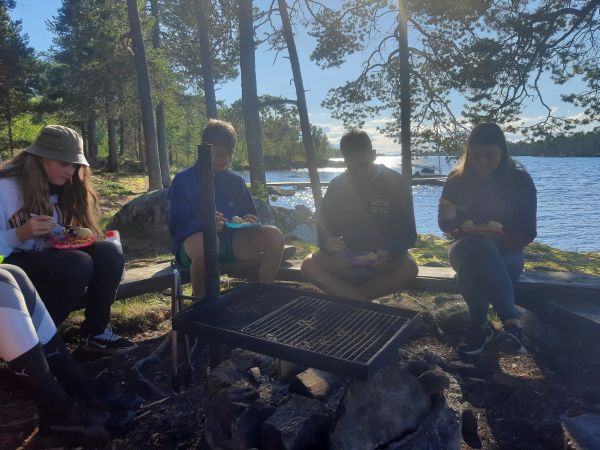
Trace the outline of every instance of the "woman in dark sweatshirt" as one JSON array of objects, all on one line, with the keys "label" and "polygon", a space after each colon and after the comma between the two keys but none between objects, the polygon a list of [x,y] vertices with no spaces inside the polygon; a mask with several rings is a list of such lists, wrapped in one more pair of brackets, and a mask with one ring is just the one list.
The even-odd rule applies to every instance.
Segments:
[{"label": "woman in dark sweatshirt", "polygon": [[[482,123],[474,128],[470,134],[466,153],[449,175],[442,192],[439,205],[438,220],[441,230],[452,235],[456,239],[449,252],[450,263],[457,273],[458,287],[470,309],[470,327],[464,340],[458,349],[460,354],[473,355],[480,353],[492,339],[502,349],[508,351],[525,352],[522,342],[522,335],[514,302],[513,282],[522,272],[524,263],[523,248],[536,237],[536,191],[533,181],[526,171],[508,156],[507,145],[503,131],[495,123]],[[491,302],[503,323],[503,330],[496,335],[487,320],[487,313]]]}]

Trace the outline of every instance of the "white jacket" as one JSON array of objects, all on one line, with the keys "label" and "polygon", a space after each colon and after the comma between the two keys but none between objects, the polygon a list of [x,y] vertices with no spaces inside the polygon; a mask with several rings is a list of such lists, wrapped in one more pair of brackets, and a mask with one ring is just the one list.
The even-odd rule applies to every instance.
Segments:
[{"label": "white jacket", "polygon": [[[27,222],[28,218],[22,210],[23,207],[22,192],[16,178],[12,177],[10,178],[0,178],[0,255],[7,257],[12,253],[18,251],[41,251],[48,248],[47,237],[40,237],[29,239],[23,242],[17,237],[16,228]],[[49,197],[53,207],[53,216],[60,222],[61,216],[58,206],[58,195],[53,195]],[[54,230],[60,232],[60,226]]]}]

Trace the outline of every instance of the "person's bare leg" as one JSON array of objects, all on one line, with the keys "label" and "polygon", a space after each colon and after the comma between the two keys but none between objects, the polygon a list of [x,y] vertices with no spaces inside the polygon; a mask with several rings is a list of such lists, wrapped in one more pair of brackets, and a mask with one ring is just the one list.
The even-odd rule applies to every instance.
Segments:
[{"label": "person's bare leg", "polygon": [[205,271],[204,256],[203,233],[199,232],[189,236],[184,242],[184,248],[190,260],[191,260],[190,273],[193,295],[195,296],[202,297],[205,295]]},{"label": "person's bare leg", "polygon": [[272,283],[275,279],[279,270],[281,262],[284,244],[284,239],[281,232],[278,228],[271,226],[263,225],[259,227],[243,229],[239,230],[234,234],[232,243],[234,252],[238,260],[242,261],[254,259],[259,257],[259,281],[266,283]]},{"label": "person's bare leg", "polygon": [[362,294],[367,298],[372,300],[398,291],[404,288],[418,276],[418,267],[414,259],[411,255],[407,254],[391,261],[386,268],[359,287]]},{"label": "person's bare leg", "polygon": [[319,251],[308,256],[302,262],[301,270],[304,277],[309,281],[324,291],[337,296],[365,301],[369,299],[363,294],[359,288],[345,281],[341,278],[341,274],[352,266],[344,260],[341,254],[329,253]]}]

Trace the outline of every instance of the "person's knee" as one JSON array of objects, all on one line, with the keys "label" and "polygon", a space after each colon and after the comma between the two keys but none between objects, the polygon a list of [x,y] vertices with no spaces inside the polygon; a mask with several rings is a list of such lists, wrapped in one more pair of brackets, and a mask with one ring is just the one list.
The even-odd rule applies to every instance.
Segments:
[{"label": "person's knee", "polygon": [[398,268],[397,279],[399,280],[404,284],[412,281],[416,279],[419,273],[419,269],[417,264],[414,258],[411,255],[407,254],[399,261],[400,263]]},{"label": "person's knee", "polygon": [[192,263],[193,264],[202,268],[204,264],[204,248],[203,233],[197,233],[192,235],[185,239],[184,244],[184,248],[185,252]]},{"label": "person's knee", "polygon": [[302,261],[301,266],[301,272],[305,279],[309,279],[313,278],[313,274],[314,274],[317,263],[315,261],[315,254],[311,254],[306,256],[304,260]]},{"label": "person's knee", "polygon": [[92,277],[94,269],[94,260],[90,255],[82,251],[76,250],[74,251],[64,252],[63,257],[58,265],[60,265],[64,278],[71,280],[79,279],[86,287]]},{"label": "person's knee", "polygon": [[123,269],[125,259],[122,250],[111,242],[105,241],[97,241],[94,245],[93,251],[89,252],[95,264],[102,268],[109,267],[116,269]]},{"label": "person's knee", "polygon": [[15,286],[22,290],[25,285],[28,284],[29,279],[23,269],[19,267],[14,265],[5,264],[1,266],[0,273],[0,281],[6,282]]},{"label": "person's knee", "polygon": [[276,227],[268,225],[264,225],[266,226],[261,226],[260,230],[262,237],[264,248],[266,250],[279,251],[283,249],[284,243],[284,238],[282,232]]}]

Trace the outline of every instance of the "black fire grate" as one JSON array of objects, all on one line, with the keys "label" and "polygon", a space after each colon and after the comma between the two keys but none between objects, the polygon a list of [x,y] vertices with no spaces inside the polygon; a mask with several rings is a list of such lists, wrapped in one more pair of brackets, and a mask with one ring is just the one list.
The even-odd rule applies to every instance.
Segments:
[{"label": "black fire grate", "polygon": [[391,358],[395,357],[397,348],[411,333],[419,321],[420,315],[413,311],[346,299],[334,298],[299,289],[256,283],[235,289],[223,295],[219,301],[210,303],[197,303],[176,315],[173,320],[173,328],[178,331],[201,336],[207,339],[248,349],[305,365],[337,373],[343,376],[366,380],[380,367]]},{"label": "black fire grate", "polygon": [[355,307],[337,304],[331,301],[307,296],[300,296],[289,303],[242,329],[243,333],[274,342],[354,362],[367,363],[388,340],[408,322],[407,318],[362,309]]}]

